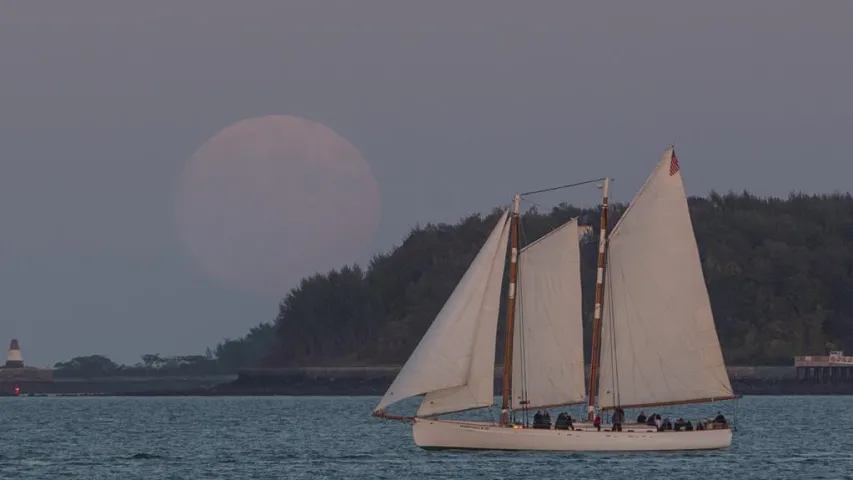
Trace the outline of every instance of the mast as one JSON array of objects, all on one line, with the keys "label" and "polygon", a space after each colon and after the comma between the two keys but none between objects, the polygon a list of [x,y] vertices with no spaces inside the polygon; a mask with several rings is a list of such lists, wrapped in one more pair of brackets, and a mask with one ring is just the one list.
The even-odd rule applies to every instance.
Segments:
[{"label": "mast", "polygon": [[607,176],[603,182],[603,193],[599,248],[597,264],[597,276],[595,292],[592,345],[588,400],[588,420],[594,420],[595,414],[595,398],[598,387],[597,383],[600,357],[601,322],[604,281],[605,257],[607,238],[608,188],[610,180]]},{"label": "mast", "polygon": [[502,393],[502,405],[500,423],[503,427],[509,423],[510,400],[512,381],[513,352],[515,299],[516,295],[519,225],[519,205],[520,195],[516,194],[513,200],[511,223],[511,245],[507,307],[506,331]]}]

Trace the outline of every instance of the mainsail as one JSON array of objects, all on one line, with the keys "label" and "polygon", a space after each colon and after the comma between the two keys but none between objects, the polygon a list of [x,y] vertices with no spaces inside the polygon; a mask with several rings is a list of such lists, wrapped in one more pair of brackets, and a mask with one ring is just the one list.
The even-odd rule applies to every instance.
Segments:
[{"label": "mainsail", "polygon": [[573,219],[523,249],[519,255],[518,288],[513,356],[513,393],[515,409],[548,407],[583,402],[585,394],[580,271],[579,236],[577,221]]},{"label": "mainsail", "polygon": [[671,146],[615,227],[609,238],[601,336],[599,404],[602,408],[665,405],[727,399],[734,397],[724,363],[708,297],[677,159]]},{"label": "mainsail", "polygon": [[496,226],[434,321],[374,411],[379,412],[391,404],[416,395],[427,394],[417,413],[420,416],[433,415],[493,405],[494,399],[494,366],[496,334],[499,311],[501,283],[503,278],[509,232],[508,211],[504,211]]}]

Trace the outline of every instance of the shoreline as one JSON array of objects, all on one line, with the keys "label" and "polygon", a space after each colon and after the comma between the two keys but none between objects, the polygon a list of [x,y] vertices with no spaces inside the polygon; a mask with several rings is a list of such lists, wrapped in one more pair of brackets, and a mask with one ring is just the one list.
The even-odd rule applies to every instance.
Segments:
[{"label": "shoreline", "polygon": [[[19,386],[21,396],[269,396],[382,396],[394,379],[401,367],[395,366],[373,367],[300,367],[277,369],[251,369],[228,375],[214,375],[187,377],[139,377],[57,378],[50,380],[24,380],[12,381],[0,380],[0,396],[15,396],[14,387]],[[736,367],[728,368],[733,389],[737,395],[853,395],[853,382],[817,382],[813,380],[797,379],[794,367]],[[495,391],[500,393],[502,366],[497,366],[495,380]]]}]

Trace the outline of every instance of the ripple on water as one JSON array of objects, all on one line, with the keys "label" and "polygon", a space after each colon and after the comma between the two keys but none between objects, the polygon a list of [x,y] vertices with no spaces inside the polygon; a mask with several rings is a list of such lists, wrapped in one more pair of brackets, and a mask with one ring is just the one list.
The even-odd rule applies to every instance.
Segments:
[{"label": "ripple on water", "polygon": [[[738,431],[731,449],[717,452],[610,454],[561,454],[526,452],[426,452],[413,445],[409,426],[375,419],[368,415],[378,399],[373,397],[121,398],[28,397],[0,399],[0,418],[15,431],[15,442],[5,441],[0,460],[0,478],[260,478],[412,478],[497,479],[581,477],[594,478],[647,478],[830,479],[853,478],[852,438],[845,434],[853,421],[853,397],[747,397],[738,403]],[[717,407],[690,406],[678,411],[661,413],[694,416],[706,415]]]}]

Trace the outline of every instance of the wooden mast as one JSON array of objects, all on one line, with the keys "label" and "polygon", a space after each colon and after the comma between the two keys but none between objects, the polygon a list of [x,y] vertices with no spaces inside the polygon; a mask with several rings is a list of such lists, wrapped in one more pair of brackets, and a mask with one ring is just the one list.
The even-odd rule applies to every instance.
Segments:
[{"label": "wooden mast", "polygon": [[594,420],[595,414],[595,399],[598,388],[598,383],[600,356],[600,346],[602,305],[604,284],[604,275],[607,237],[608,197],[609,178],[605,178],[603,184],[603,195],[601,219],[599,248],[597,264],[597,276],[595,293],[591,361],[588,397],[588,421]]},{"label": "wooden mast", "polygon": [[503,381],[502,390],[502,406],[500,420],[500,425],[504,426],[509,424],[509,417],[512,382],[512,376],[515,309],[517,273],[519,218],[519,205],[520,195],[516,194],[513,200],[513,211],[511,219],[511,242],[507,307]]}]

